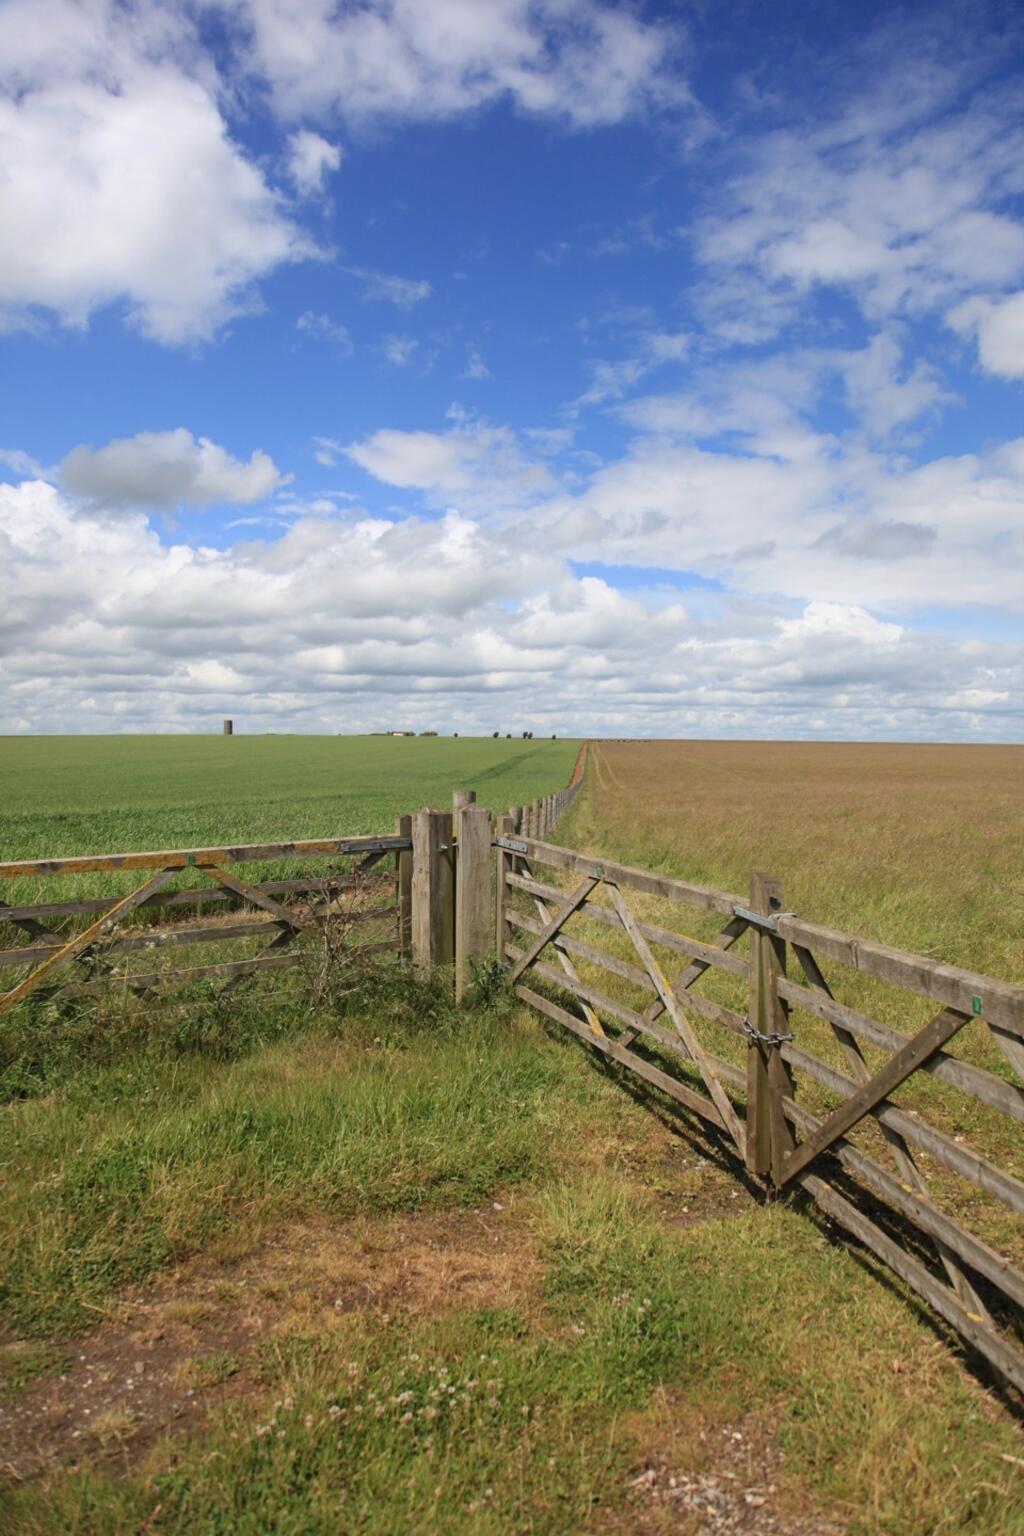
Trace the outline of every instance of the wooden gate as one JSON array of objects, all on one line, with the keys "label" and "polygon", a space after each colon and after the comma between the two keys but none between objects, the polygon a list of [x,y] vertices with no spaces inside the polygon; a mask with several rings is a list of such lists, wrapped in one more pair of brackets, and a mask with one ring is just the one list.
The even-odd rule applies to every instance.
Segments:
[{"label": "wooden gate", "polygon": [[[714,1126],[770,1194],[801,1193],[891,1268],[1018,1390],[1024,1391],[1024,1106],[1024,988],[812,924],[785,911],[781,884],[768,876],[753,876],[747,898],[586,855],[537,839],[510,814],[498,824],[497,943],[519,999]],[[679,908],[690,908],[699,927],[717,918],[717,932],[696,938],[666,925]],[[823,966],[837,968],[858,1007],[839,1000]]]},{"label": "wooden gate", "polygon": [[[283,969],[303,962],[310,936],[332,942],[340,923],[373,936],[360,950],[408,950],[409,818],[404,818],[395,835],[88,856],[0,863],[0,975],[0,1014],[33,995],[95,995],[117,986],[144,995],[167,983],[218,979],[227,987],[258,971]],[[203,965],[139,970],[135,963],[183,946],[207,959]],[[23,901],[25,895],[37,895],[40,883],[51,897],[70,884],[73,890],[61,899]],[[263,874],[243,881],[232,866],[253,864]],[[287,879],[268,875],[298,862],[302,872]],[[223,958],[226,945],[254,950],[243,958]],[[83,894],[82,886],[116,886],[105,894]],[[396,871],[381,878],[378,866],[393,859]],[[142,874],[147,877],[135,889],[123,890]]]}]

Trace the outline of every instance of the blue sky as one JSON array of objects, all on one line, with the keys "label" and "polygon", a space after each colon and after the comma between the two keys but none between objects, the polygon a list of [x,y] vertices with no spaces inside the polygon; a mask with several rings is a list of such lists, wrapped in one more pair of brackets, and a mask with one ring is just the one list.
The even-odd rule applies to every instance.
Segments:
[{"label": "blue sky", "polygon": [[249,730],[530,729],[563,733],[1021,741],[1024,728],[1024,25],[1018,5],[614,4],[599,0],[197,0],[191,4],[2,0],[0,24],[0,732],[207,729],[225,713]]}]

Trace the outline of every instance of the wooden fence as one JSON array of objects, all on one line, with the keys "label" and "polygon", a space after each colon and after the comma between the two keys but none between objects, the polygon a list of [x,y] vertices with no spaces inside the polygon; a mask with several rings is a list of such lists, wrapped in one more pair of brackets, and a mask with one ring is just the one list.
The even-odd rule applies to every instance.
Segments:
[{"label": "wooden fence", "polygon": [[[148,996],[169,984],[222,978],[225,986],[234,986],[246,975],[302,964],[309,951],[301,939],[352,934],[351,947],[361,954],[384,951],[409,952],[410,817],[403,817],[392,835],[128,853],[0,863],[0,891],[45,881],[48,891],[74,877],[146,875],[128,894],[72,897],[44,902],[0,902],[0,975],[27,972],[0,995],[0,1014],[33,995],[99,995],[117,987]],[[257,953],[185,967],[139,970],[134,962],[184,946],[193,955],[241,943]],[[314,866],[295,878],[243,880],[231,867],[249,864]],[[382,874],[383,861],[393,863],[393,872]]]},{"label": "wooden fence", "polygon": [[[519,999],[711,1125],[767,1191],[783,1197],[799,1190],[902,1279],[1019,1391],[1024,1391],[1024,1183],[1018,1175],[1024,1105],[1024,988],[817,925],[786,911],[779,880],[754,875],[746,898],[555,846],[518,810],[498,820],[497,947]],[[858,997],[900,990],[900,1018],[921,998],[935,1013],[917,1028],[901,1029],[834,995],[852,981]],[[678,931],[672,915],[682,906],[719,931],[702,938]],[[825,965],[840,971],[844,982],[826,979]],[[645,909],[654,904],[661,920],[654,924]]]},{"label": "wooden fence", "polygon": [[[219,980],[231,988],[246,976],[307,963],[311,948],[345,945],[353,959],[388,951],[412,960],[421,971],[455,963],[458,995],[465,992],[479,957],[493,948],[490,872],[491,819],[470,790],[454,792],[452,813],[430,808],[397,818],[394,834],[0,862],[0,891],[28,892],[42,882],[50,895],[63,884],[104,877],[146,876],[129,891],[42,901],[0,900],[0,1015],[30,997],[103,995],[115,987],[149,996],[181,982]],[[570,785],[533,803],[525,813],[537,834],[549,832],[581,790],[586,747],[579,754]],[[140,970],[136,964],[185,946],[191,955],[215,955],[199,965]],[[242,880],[231,868],[243,864],[271,867],[299,865],[299,876]],[[226,944],[257,951],[236,959],[222,959]],[[456,865],[457,840],[466,854]],[[25,972],[4,990],[4,980]],[[462,920],[455,925],[456,895]]]},{"label": "wooden fence", "polygon": [[[817,925],[786,911],[779,880],[754,875],[747,898],[592,856],[547,840],[583,787],[583,752],[569,786],[494,820],[471,792],[456,792],[451,811],[429,808],[399,818],[393,835],[0,863],[0,883],[123,872],[147,877],[128,894],[0,906],[0,927],[21,942],[0,952],[0,969],[28,972],[0,997],[0,1013],[45,987],[90,994],[117,984],[148,994],[168,982],[220,976],[230,986],[247,974],[301,963],[309,935],[333,917],[383,932],[359,950],[391,950],[423,971],[452,965],[459,997],[494,950],[521,1001],[714,1128],[745,1169],[773,1197],[805,1196],[905,1282],[1015,1388],[1024,1393],[1024,1185],[1019,1127],[1024,1120],[1024,988]],[[138,972],[130,957],[180,945],[221,945],[233,940],[259,941],[258,953],[181,970]],[[231,866],[289,861],[325,865],[320,873],[242,881]],[[679,931],[680,908],[699,931]]]}]

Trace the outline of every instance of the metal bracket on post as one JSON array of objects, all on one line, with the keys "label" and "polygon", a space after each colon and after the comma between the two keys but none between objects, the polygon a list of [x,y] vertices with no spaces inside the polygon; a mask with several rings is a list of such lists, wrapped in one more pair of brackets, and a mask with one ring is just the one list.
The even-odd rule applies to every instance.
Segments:
[{"label": "metal bracket on post", "polygon": [[780,911],[768,913],[762,913],[735,903],[732,909],[735,916],[744,920],[752,927],[768,933],[776,933],[779,920],[797,915],[792,911]]}]

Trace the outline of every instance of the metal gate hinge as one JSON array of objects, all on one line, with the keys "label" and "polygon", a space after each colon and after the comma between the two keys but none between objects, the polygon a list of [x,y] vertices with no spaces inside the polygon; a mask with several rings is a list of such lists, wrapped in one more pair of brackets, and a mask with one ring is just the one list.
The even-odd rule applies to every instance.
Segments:
[{"label": "metal gate hinge", "polygon": [[741,918],[752,926],[759,928],[772,933],[777,932],[777,925],[780,919],[793,917],[797,914],[792,911],[787,911],[769,914],[755,912],[738,904],[734,904],[732,909],[734,916]]}]

